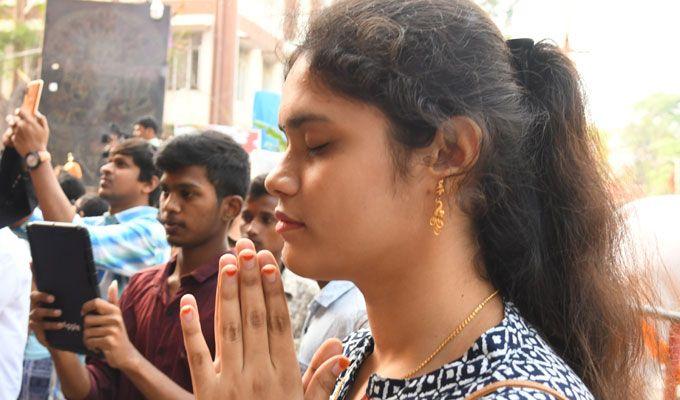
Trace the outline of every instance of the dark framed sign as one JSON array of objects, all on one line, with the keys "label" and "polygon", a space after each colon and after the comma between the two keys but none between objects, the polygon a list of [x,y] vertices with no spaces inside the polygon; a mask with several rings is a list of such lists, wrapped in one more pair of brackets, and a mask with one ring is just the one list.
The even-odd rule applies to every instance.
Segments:
[{"label": "dark framed sign", "polygon": [[162,122],[170,20],[170,11],[167,5],[161,19],[151,19],[149,3],[134,4],[72,0],[48,0],[47,4],[42,63],[42,79],[46,82],[40,109],[47,117],[51,127],[50,148],[56,164],[64,164],[68,152],[72,152],[83,168],[83,177],[88,184],[96,184],[102,160],[102,135],[110,134],[113,124],[124,132],[131,133],[132,125],[139,117],[149,115]]}]

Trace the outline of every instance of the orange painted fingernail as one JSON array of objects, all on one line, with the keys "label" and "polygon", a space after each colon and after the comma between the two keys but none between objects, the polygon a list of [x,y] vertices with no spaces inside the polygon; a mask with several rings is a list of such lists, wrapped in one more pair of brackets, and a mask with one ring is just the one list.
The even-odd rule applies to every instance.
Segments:
[{"label": "orange painted fingernail", "polygon": [[255,253],[249,250],[246,252],[241,253],[242,261],[243,261],[241,266],[245,269],[250,269],[254,268],[256,263],[255,264],[254,256],[255,258]]},{"label": "orange painted fingernail", "polygon": [[188,305],[182,307],[180,313],[182,319],[186,322],[190,322],[193,320],[193,316],[192,307]]},{"label": "orange painted fingernail", "polygon": [[332,372],[335,376],[339,376],[343,371],[347,369],[350,363],[350,360],[346,357],[341,357],[332,368]]},{"label": "orange painted fingernail", "polygon": [[274,283],[276,280],[276,276],[275,271],[276,273],[276,267],[272,265],[268,265],[262,268],[262,272],[264,275],[266,280],[270,283]]},{"label": "orange painted fingernail", "polygon": [[225,272],[229,277],[233,277],[238,272],[238,268],[234,265],[232,264],[230,264],[224,267]]}]

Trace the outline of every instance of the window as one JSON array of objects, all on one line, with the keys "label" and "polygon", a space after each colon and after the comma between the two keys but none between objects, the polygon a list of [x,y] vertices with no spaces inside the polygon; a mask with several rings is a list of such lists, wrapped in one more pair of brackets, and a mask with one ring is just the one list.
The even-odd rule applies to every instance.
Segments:
[{"label": "window", "polygon": [[170,54],[167,86],[168,90],[176,90],[187,89],[194,90],[198,89],[198,74],[200,53],[200,49],[202,38],[202,33],[198,32],[175,32],[173,35],[173,43]]}]

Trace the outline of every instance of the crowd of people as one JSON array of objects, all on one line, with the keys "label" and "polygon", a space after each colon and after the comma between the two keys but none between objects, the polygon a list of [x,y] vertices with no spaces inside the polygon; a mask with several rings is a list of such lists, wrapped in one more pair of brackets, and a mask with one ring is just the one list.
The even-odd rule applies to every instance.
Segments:
[{"label": "crowd of people", "polygon": [[[89,357],[84,360],[76,354],[51,348],[45,337],[45,330],[63,328],[62,324],[45,320],[46,317],[58,317],[60,310],[42,307],[54,301],[50,294],[35,291],[31,294],[30,321],[31,335],[24,351],[23,345],[13,346],[15,366],[7,365],[6,394],[23,399],[42,399],[63,394],[66,398],[170,398],[191,397],[191,382],[186,356],[178,364],[177,356],[183,354],[182,333],[177,316],[180,296],[191,292],[202,308],[204,326],[212,327],[219,257],[230,251],[229,231],[235,220],[242,235],[257,244],[257,249],[271,251],[281,266],[296,343],[306,336],[314,343],[333,337],[341,338],[366,324],[366,311],[362,296],[350,282],[337,282],[345,289],[332,292],[330,302],[319,289],[329,284],[300,277],[288,270],[280,259],[284,241],[276,231],[275,209],[277,201],[264,187],[265,176],[257,176],[249,183],[250,166],[247,153],[225,134],[207,131],[175,137],[162,145],[141,135],[120,141],[112,147],[103,166],[97,194],[86,194],[85,186],[79,179],[64,171],[56,173],[48,161],[30,171],[39,207],[30,215],[2,231],[1,255],[14,261],[3,263],[19,281],[10,283],[21,290],[12,293],[13,322],[28,322],[28,294],[30,287],[29,258],[25,230],[26,223],[40,220],[70,222],[87,227],[102,291],[108,298],[84,304],[83,313],[97,315],[95,320],[89,315],[84,318],[84,336],[88,347],[102,352],[105,358]],[[32,118],[19,113],[16,117],[31,124],[16,133],[36,144],[39,151],[46,151],[49,134],[47,120],[42,116]],[[8,143],[24,155],[28,148],[16,140]],[[322,312],[320,306],[338,317],[316,321]],[[334,303],[349,291],[352,302]],[[310,355],[300,360],[300,368],[306,369]],[[20,339],[26,334],[25,328],[14,331]],[[21,253],[17,252],[15,243],[23,240]],[[214,353],[214,339],[208,339]],[[314,333],[303,335],[310,328]]]},{"label": "crowd of people", "polygon": [[[341,0],[323,10],[311,22],[305,39],[289,57],[279,119],[289,144],[282,162],[271,172],[251,179],[248,154],[226,134],[208,131],[176,136],[161,144],[156,122],[144,118],[135,125],[134,137],[108,143],[97,194],[87,194],[68,173],[56,174],[50,162],[48,120],[17,111],[2,142],[24,157],[35,154],[40,161],[28,169],[38,202],[35,213],[0,231],[0,265],[6,278],[0,308],[0,340],[14,344],[0,351],[0,393],[4,398],[41,399],[59,389],[68,399],[479,399],[635,399],[644,397],[643,350],[639,312],[646,294],[636,280],[627,278],[620,259],[622,222],[595,134],[588,128],[578,75],[571,61],[553,44],[526,39],[506,40],[488,16],[469,0]],[[25,219],[69,222],[87,227],[103,296],[82,305],[84,345],[101,356],[82,356],[50,347],[44,332],[63,328],[52,294],[31,290],[28,246],[20,237]]]}]

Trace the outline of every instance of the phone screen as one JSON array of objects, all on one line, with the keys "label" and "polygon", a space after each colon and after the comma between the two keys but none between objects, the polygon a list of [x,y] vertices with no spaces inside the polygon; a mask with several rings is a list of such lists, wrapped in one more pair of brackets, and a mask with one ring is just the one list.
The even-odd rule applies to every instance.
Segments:
[{"label": "phone screen", "polygon": [[39,104],[43,86],[44,82],[41,80],[35,80],[27,83],[26,91],[21,108],[22,111],[31,115],[35,115],[38,109]]}]

